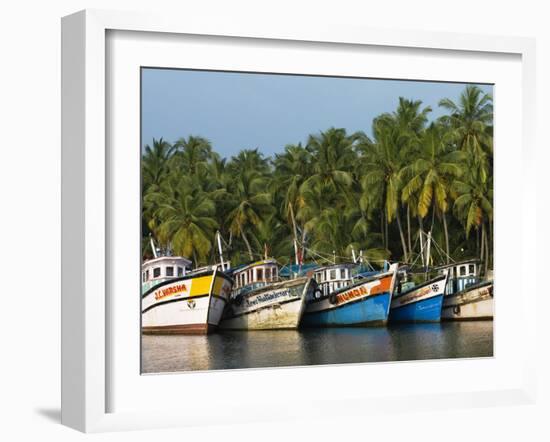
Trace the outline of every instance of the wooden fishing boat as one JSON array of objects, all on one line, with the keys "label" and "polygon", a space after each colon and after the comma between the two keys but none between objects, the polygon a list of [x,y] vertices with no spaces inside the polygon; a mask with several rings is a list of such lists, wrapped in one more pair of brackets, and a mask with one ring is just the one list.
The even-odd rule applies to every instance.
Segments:
[{"label": "wooden fishing boat", "polygon": [[389,315],[389,322],[440,322],[444,293],[447,281],[447,272],[434,278],[409,288],[402,289],[401,281],[397,284],[397,291],[393,295]]},{"label": "wooden fishing boat", "polygon": [[306,296],[314,290],[316,286],[315,281],[309,276],[302,277],[281,281],[278,276],[278,264],[273,260],[267,259],[237,268],[231,272],[235,282],[234,288],[220,324],[220,328],[225,329],[255,330],[280,329],[293,329],[297,328],[304,310]]},{"label": "wooden fishing boat", "polygon": [[391,265],[388,271],[376,273],[366,277],[358,275],[352,276],[353,264],[337,264],[316,269],[314,276],[318,286],[306,300],[306,309],[300,325],[307,327],[384,325],[387,321],[391,299],[396,277],[398,264]]},{"label": "wooden fishing boat", "polygon": [[442,311],[442,319],[447,320],[493,319],[493,279],[482,280],[479,276],[479,262],[475,260],[461,262],[450,264],[439,269],[446,270],[449,274],[449,282],[447,286],[443,302]]},{"label": "wooden fishing boat", "polygon": [[162,256],[142,263],[142,332],[148,334],[206,334],[216,329],[230,295],[232,286],[232,279],[225,274],[218,266],[210,266],[191,272],[191,262],[187,259],[182,257]]}]

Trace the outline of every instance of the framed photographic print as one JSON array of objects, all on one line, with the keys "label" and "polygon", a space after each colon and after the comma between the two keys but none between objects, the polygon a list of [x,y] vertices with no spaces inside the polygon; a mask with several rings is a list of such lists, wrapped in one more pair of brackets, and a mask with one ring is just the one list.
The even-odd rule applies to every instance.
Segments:
[{"label": "framed photographic print", "polygon": [[[533,234],[524,222],[535,210],[527,194],[533,94],[533,42],[527,39],[332,28],[298,30],[234,23],[221,27],[198,22],[185,27],[168,18],[87,10],[63,19],[63,423],[84,431],[202,424],[299,417],[302,409],[321,410],[331,402],[341,414],[405,410],[428,400],[432,408],[468,406],[473,398],[481,404],[530,401],[534,379],[530,361],[535,324],[526,321],[527,307],[535,297],[528,261]],[[223,411],[236,406],[242,411],[236,415]],[[522,201],[520,214],[511,201]],[[191,407],[180,408],[182,396]],[[513,233],[517,241],[504,241]]]}]

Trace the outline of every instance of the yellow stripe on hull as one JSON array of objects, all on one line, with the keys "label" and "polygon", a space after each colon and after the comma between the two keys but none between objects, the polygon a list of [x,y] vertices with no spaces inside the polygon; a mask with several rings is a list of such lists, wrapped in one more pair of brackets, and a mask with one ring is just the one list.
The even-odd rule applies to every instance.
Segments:
[{"label": "yellow stripe on hull", "polygon": [[210,276],[205,276],[193,278],[191,286],[191,290],[189,296],[193,297],[194,296],[198,296],[207,295],[210,293],[210,289],[212,282],[213,275],[208,275]]}]

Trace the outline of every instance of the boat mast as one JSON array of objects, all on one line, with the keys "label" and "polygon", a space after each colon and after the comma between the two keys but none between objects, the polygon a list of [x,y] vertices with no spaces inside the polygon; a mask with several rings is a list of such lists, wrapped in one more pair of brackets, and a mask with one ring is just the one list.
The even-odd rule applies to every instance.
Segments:
[{"label": "boat mast", "polygon": [[218,247],[222,271],[225,270],[223,256],[221,240],[221,236],[219,231],[217,231],[216,234]]},{"label": "boat mast", "polygon": [[425,265],[426,271],[426,276],[427,278],[429,264],[430,260],[431,239],[431,231],[428,231],[427,237],[426,250],[426,267]]},{"label": "boat mast", "polygon": [[156,249],[152,236],[150,236],[150,242],[151,248],[153,252],[154,258],[156,258],[158,257]]},{"label": "boat mast", "polygon": [[429,231],[427,236],[426,255],[426,267],[430,266],[429,265],[430,259],[431,239],[432,239],[431,235],[431,231]]},{"label": "boat mast", "polygon": [[422,262],[422,266],[424,267],[424,258],[423,235],[422,237],[423,233],[420,229],[419,231],[420,247],[420,254]]}]

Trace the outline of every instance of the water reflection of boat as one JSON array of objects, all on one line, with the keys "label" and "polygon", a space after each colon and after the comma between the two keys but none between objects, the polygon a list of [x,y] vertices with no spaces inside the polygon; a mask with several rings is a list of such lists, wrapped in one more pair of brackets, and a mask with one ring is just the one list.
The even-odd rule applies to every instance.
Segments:
[{"label": "water reflection of boat", "polygon": [[479,277],[479,270],[478,261],[474,260],[470,260],[441,267],[441,271],[446,270],[449,274],[449,278],[443,302],[442,311],[442,319],[450,320],[473,319],[493,319],[493,279],[488,279],[484,280]]},{"label": "water reflection of boat", "polygon": [[210,332],[217,327],[231,290],[232,280],[215,266],[209,267],[190,272],[191,262],[184,257],[162,256],[142,263],[142,333],[152,333],[171,334],[178,333],[201,334]]},{"label": "water reflection of boat", "polygon": [[220,324],[220,328],[229,329],[288,329],[297,328],[303,313],[306,295],[315,288],[315,281],[308,276],[296,278],[281,282],[278,277],[278,266],[275,260],[267,259],[233,269],[232,276],[236,282],[227,307]]},{"label": "water reflection of boat", "polygon": [[318,286],[306,300],[306,309],[300,325],[307,327],[338,326],[383,325],[387,321],[390,303],[396,276],[397,264],[393,264],[387,272],[382,272],[366,277],[352,276],[352,264],[337,264],[316,269],[314,275]]}]

